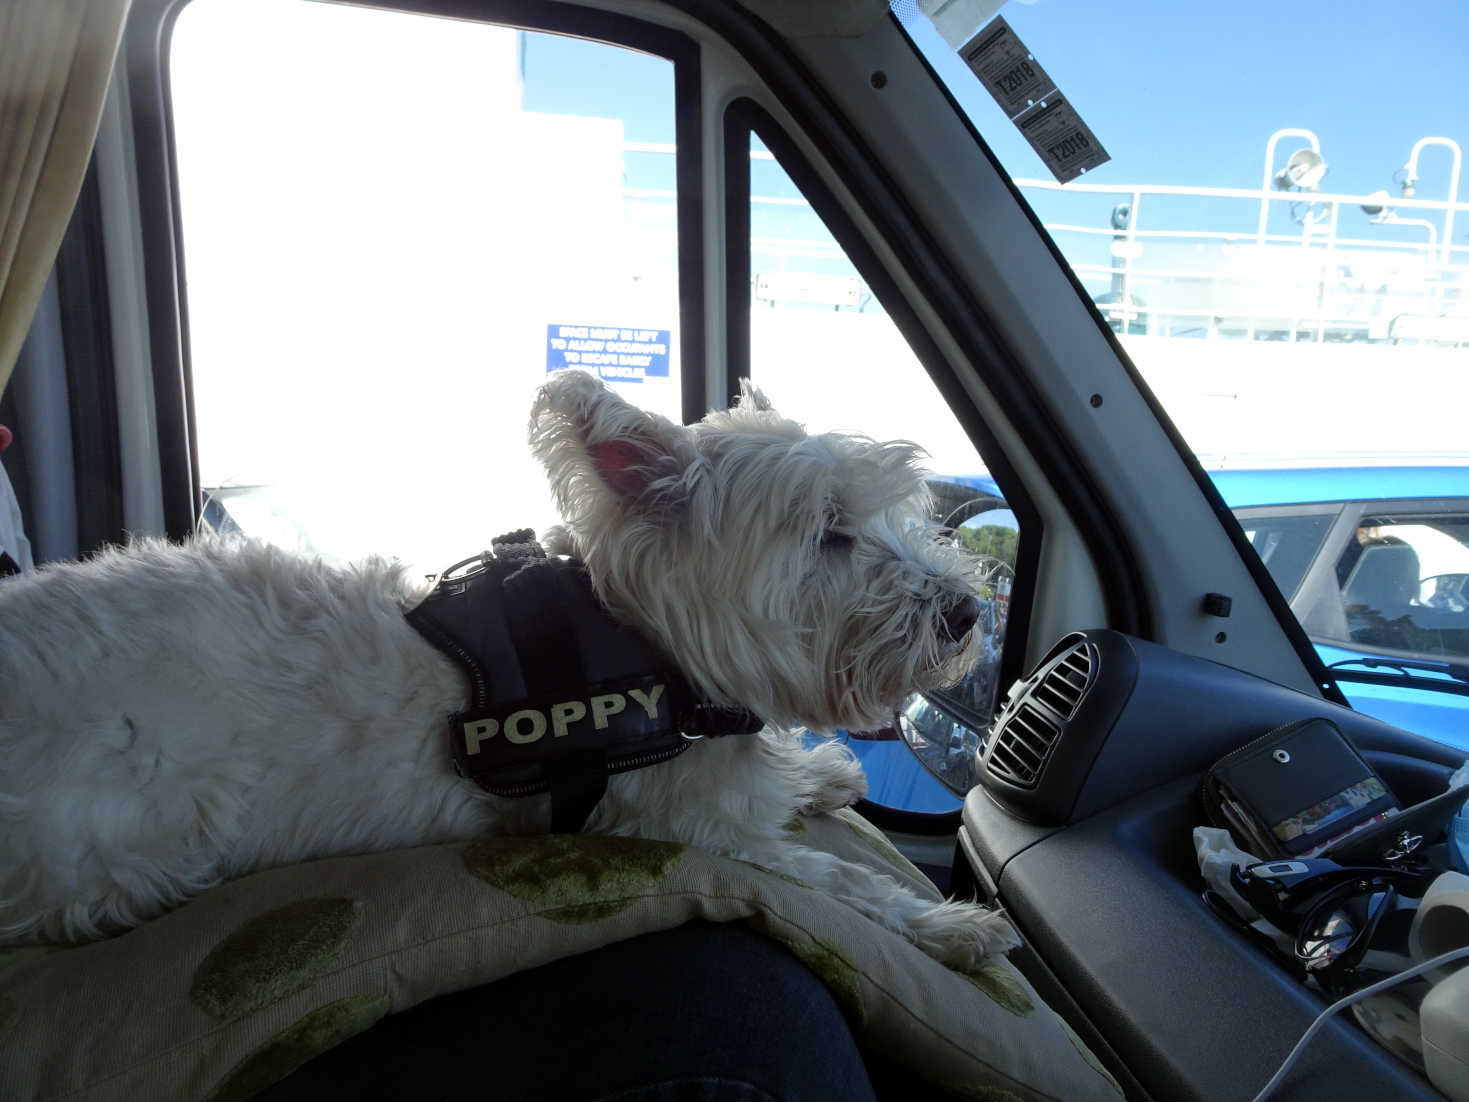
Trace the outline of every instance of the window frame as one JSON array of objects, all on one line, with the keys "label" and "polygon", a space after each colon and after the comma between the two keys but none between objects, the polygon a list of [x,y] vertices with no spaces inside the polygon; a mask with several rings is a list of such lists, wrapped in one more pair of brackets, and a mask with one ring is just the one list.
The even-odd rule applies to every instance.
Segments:
[{"label": "window frame", "polygon": [[[166,535],[180,541],[192,535],[205,506],[198,462],[184,253],[170,82],[172,32],[178,16],[191,0],[136,0],[120,54],[128,73],[128,92],[134,122],[147,310],[149,315]],[[661,57],[674,67],[675,168],[682,417],[688,424],[706,413],[707,339],[706,268],[703,214],[701,46],[682,31],[619,13],[555,2],[527,3],[522,0],[353,0],[353,6],[502,26],[522,31],[569,35]]]}]

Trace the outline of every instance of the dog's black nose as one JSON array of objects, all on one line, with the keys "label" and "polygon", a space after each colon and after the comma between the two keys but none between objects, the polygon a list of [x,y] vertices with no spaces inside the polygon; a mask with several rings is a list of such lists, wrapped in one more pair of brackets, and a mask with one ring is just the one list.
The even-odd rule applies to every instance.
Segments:
[{"label": "dog's black nose", "polygon": [[944,625],[951,640],[957,642],[963,639],[971,630],[979,619],[980,611],[980,602],[972,596],[964,598],[951,607],[944,615]]}]

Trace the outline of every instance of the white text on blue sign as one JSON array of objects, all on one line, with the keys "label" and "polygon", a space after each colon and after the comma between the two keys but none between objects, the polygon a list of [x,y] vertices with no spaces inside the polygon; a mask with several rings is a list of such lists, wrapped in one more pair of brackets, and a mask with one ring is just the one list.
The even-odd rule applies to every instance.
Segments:
[{"label": "white text on blue sign", "polygon": [[640,382],[647,378],[669,376],[671,330],[657,329],[547,324],[547,373],[569,368],[593,371],[606,381]]}]

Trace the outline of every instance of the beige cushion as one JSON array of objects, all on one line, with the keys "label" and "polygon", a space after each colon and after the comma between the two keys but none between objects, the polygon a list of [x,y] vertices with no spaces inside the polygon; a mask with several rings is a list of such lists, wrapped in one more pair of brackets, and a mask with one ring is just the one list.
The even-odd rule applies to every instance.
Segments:
[{"label": "beige cushion", "polygon": [[[567,956],[690,920],[741,921],[788,946],[835,994],[859,1039],[961,1097],[992,1099],[1117,1099],[1118,1087],[1008,962],[996,961],[974,976],[957,975],[840,903],[787,877],[668,843],[590,836],[555,836],[449,845],[321,861],[263,872],[218,888],[158,920],[110,941],[69,949],[12,949],[0,954],[0,1099],[242,1099],[391,1012]],[[863,862],[937,898],[931,886],[872,826],[850,811],[796,822],[799,840]]]}]

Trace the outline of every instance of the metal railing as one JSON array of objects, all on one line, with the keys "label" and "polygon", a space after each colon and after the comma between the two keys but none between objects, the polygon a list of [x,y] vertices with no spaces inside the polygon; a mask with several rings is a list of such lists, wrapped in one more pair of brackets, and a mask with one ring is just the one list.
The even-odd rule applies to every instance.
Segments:
[{"label": "metal railing", "polygon": [[[1071,183],[1064,192],[1114,197],[1124,214],[1106,227],[1047,220],[1044,224],[1118,331],[1254,338],[1469,343],[1469,249],[1449,239],[1455,214],[1469,207],[1455,202],[1313,192]],[[1256,205],[1262,213],[1255,230],[1145,229],[1149,201],[1166,196],[1188,199],[1195,208],[1214,207],[1202,224],[1239,224]],[[1356,208],[1369,212],[1370,224],[1391,227],[1398,232],[1390,239],[1343,233],[1343,214]],[[1299,229],[1288,233],[1268,232],[1273,203],[1288,206]],[[1016,180],[1023,192],[1044,194],[1064,189],[1050,180]],[[1424,240],[1414,242],[1398,236],[1404,227],[1424,230]],[[1108,244],[1102,256],[1087,241]]]},{"label": "metal railing", "polygon": [[[1259,189],[1154,185],[1114,185],[1019,178],[1015,180],[1112,326],[1121,333],[1299,341],[1354,341],[1469,345],[1469,247],[1453,242],[1455,216],[1469,208],[1458,200],[1460,157],[1458,145],[1446,138],[1420,139],[1401,172],[1402,197],[1313,191],[1326,171],[1314,133],[1295,129],[1278,131],[1267,143],[1263,183]],[[752,252],[761,257],[842,261],[845,254],[818,224],[805,223],[798,234],[773,234],[761,228],[757,211],[810,207],[806,200],[792,195],[752,195]],[[1419,156],[1426,147],[1447,146],[1453,155],[1447,199],[1417,198]],[[1048,211],[1086,196],[1111,197],[1114,202],[1098,206],[1096,222],[1047,216]],[[1309,141],[1280,172],[1275,172],[1276,145],[1287,136]],[[624,197],[641,202],[673,202],[673,190],[628,188]],[[629,142],[628,153],[669,155],[674,146]],[[1363,231],[1343,229],[1355,209],[1367,218]],[[1293,224],[1288,233],[1277,230],[1282,210]],[[774,161],[769,152],[751,151],[752,160]]]}]

